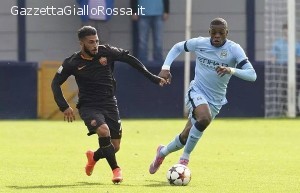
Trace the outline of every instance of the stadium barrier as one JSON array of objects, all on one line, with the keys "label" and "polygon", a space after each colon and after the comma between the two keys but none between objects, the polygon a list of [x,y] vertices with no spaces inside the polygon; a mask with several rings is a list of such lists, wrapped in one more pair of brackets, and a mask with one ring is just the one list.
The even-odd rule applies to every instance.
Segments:
[{"label": "stadium barrier", "polygon": [[[33,118],[52,119],[62,119],[63,116],[54,102],[51,86],[52,79],[62,62],[60,61],[42,61],[38,67],[38,63],[27,63],[25,64],[16,62],[10,63],[0,61],[0,119],[29,119]],[[162,88],[152,83],[136,70],[129,65],[116,61],[114,75],[117,81],[117,96],[120,113],[122,118],[172,118],[183,117],[183,104],[184,100],[183,85],[183,81],[184,67],[183,62],[174,62],[171,70],[173,77],[171,85],[167,85]],[[256,82],[249,82],[233,77],[229,85],[227,96],[229,103],[222,108],[219,117],[264,117],[264,66],[260,63],[254,63],[258,77]],[[77,119],[79,118],[76,107],[78,89],[74,77],[70,77],[62,87],[64,95],[75,111]],[[160,66],[151,63],[146,66],[152,73],[157,74],[160,72]],[[191,64],[191,77],[194,77],[194,61]]]},{"label": "stadium barrier", "polygon": [[[115,75],[118,85],[117,91],[118,101],[121,117],[132,118],[167,118],[184,117],[183,112],[184,95],[183,91],[184,73],[184,62],[174,62],[171,68],[171,72],[173,76],[171,85],[168,85],[162,88],[153,84],[128,65],[126,64],[115,64]],[[257,74],[257,78],[256,82],[250,82],[242,80],[233,76],[228,86],[227,97],[229,103],[223,106],[218,117],[264,117],[264,67],[263,62],[257,62],[253,64]],[[146,65],[150,71],[157,75],[160,71],[161,67],[154,63],[150,63]],[[190,78],[194,78],[194,72],[195,62],[191,62]]]},{"label": "stadium barrier", "polygon": [[5,61],[0,61],[0,119],[33,119],[37,117],[37,74],[38,64],[35,62],[27,62]]},{"label": "stadium barrier", "polygon": [[[51,83],[54,76],[59,67],[62,63],[61,61],[44,61],[40,63],[39,72],[39,78],[38,101],[38,118],[47,119],[51,120],[52,119],[61,119],[64,117],[61,113],[54,100],[51,88]],[[63,93],[65,98],[75,111],[75,116],[78,117],[78,112],[76,108],[75,108],[78,98],[77,100],[78,89],[73,76],[72,76],[68,78],[68,79],[62,86]]]}]

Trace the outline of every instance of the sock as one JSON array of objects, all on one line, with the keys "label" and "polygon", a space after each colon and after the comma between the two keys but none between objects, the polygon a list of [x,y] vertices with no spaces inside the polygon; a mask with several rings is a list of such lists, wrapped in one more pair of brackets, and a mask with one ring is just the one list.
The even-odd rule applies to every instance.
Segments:
[{"label": "sock", "polygon": [[93,160],[94,159],[96,161],[100,160],[101,159],[105,158],[105,155],[103,153],[101,148],[100,148],[94,152]]},{"label": "sock", "polygon": [[195,126],[194,124],[191,129],[188,137],[187,142],[185,146],[184,151],[181,157],[183,159],[187,159],[189,160],[190,155],[193,150],[195,147],[197,143],[201,137],[203,133],[204,132],[200,132]]},{"label": "sock", "polygon": [[102,152],[111,168],[113,171],[115,168],[119,168],[119,165],[118,167],[115,154],[115,150],[113,144],[111,142],[111,138],[109,137],[99,137],[99,142],[100,148],[102,151]]},{"label": "sock", "polygon": [[181,143],[179,136],[181,135],[177,135],[174,139],[174,140],[169,143],[168,145],[161,149],[160,154],[160,156],[165,157],[169,154],[173,152],[177,151],[184,147],[184,143],[183,145],[182,142]]}]

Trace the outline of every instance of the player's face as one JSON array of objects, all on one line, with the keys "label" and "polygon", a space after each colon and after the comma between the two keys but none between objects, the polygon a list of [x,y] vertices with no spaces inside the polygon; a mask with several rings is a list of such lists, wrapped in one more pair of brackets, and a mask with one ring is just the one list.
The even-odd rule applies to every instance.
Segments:
[{"label": "player's face", "polygon": [[211,37],[211,41],[213,46],[218,47],[222,46],[227,37],[228,33],[228,31],[226,27],[227,26],[221,25],[211,25],[209,32],[209,33]]},{"label": "player's face", "polygon": [[92,36],[87,36],[83,38],[80,42],[81,47],[83,52],[91,57],[94,57],[98,52],[99,40],[97,35],[90,35]]}]

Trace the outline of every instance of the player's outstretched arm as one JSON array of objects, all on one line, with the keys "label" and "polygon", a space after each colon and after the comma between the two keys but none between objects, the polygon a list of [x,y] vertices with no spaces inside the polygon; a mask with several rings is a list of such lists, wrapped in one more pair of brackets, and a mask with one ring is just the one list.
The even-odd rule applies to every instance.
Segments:
[{"label": "player's outstretched arm", "polygon": [[[172,76],[170,72],[170,68],[173,61],[185,50],[186,42],[187,41],[183,41],[175,44],[168,53],[165,60],[161,71],[158,76],[166,80],[166,83],[169,84],[171,83]],[[188,51],[187,49],[186,51]]]},{"label": "player's outstretched arm", "polygon": [[158,85],[163,86],[165,83],[166,85],[166,80],[160,77],[155,75],[148,71],[148,70],[138,59],[133,56],[129,54],[126,54],[119,58],[119,61],[127,63],[136,69],[140,72],[151,81],[156,84],[160,84]]}]

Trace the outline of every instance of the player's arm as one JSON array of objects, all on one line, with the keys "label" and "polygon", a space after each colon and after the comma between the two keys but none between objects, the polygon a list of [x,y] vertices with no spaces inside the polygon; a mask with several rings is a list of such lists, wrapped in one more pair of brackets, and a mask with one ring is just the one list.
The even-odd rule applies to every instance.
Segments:
[{"label": "player's arm", "polygon": [[232,53],[235,55],[237,63],[239,63],[237,65],[239,68],[226,67],[222,66],[218,66],[216,69],[218,75],[223,76],[226,74],[230,74],[235,76],[241,79],[248,81],[255,81],[257,77],[256,73],[252,65],[248,59],[244,51],[240,46],[241,45],[236,44],[233,48],[232,46]]},{"label": "player's arm", "polygon": [[230,74],[235,76],[241,79],[248,81],[255,81],[257,77],[256,73],[252,65],[248,60],[249,59],[246,59],[244,60],[237,65],[241,66],[241,69],[229,67],[219,66],[216,69],[217,72],[221,77],[225,75],[226,74]]},{"label": "player's arm", "polygon": [[126,51],[122,52],[117,58],[117,61],[120,61],[126,63],[130,65],[134,68],[138,70],[140,72],[151,81],[156,84],[158,84],[161,86],[163,86],[166,82],[163,78],[159,78],[161,77],[155,75],[148,71],[148,70],[138,59],[131,55]]},{"label": "player's arm", "polygon": [[67,102],[63,95],[61,88],[61,86],[67,79],[70,75],[65,68],[64,70],[63,64],[58,70],[53,79],[51,85],[52,90],[54,97],[54,99],[58,106],[61,112],[62,111],[64,114],[64,120],[68,119],[66,120],[69,122],[71,122],[76,119],[73,113],[73,110]]},{"label": "player's arm", "polygon": [[168,53],[165,60],[160,73],[159,72],[159,76],[167,80],[167,83],[171,83],[171,80],[172,76],[170,72],[170,69],[171,65],[176,58],[183,52],[185,51],[186,52],[195,51],[198,39],[196,38],[194,38],[189,40],[176,43],[171,49]]},{"label": "player's arm", "polygon": [[239,78],[247,81],[251,81],[254,82],[256,80],[257,76],[257,75],[251,63],[250,63],[247,59],[243,61],[239,64],[241,65],[241,63],[245,63],[241,66],[241,69],[235,68],[230,68],[231,72],[230,73],[235,76]]}]

